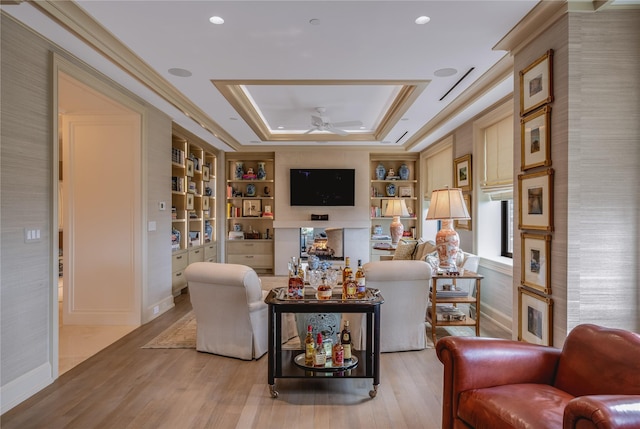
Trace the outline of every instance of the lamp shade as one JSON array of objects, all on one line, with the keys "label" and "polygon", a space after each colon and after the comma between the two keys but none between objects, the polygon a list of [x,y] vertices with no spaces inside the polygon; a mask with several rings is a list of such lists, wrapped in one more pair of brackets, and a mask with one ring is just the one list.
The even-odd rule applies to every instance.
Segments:
[{"label": "lamp shade", "polygon": [[404,199],[390,199],[387,206],[385,211],[384,216],[393,216],[408,217],[409,213]]},{"label": "lamp shade", "polygon": [[431,201],[426,219],[427,220],[456,219],[470,219],[470,216],[463,198],[462,192],[460,188],[447,188],[443,189],[435,190],[432,193]]}]

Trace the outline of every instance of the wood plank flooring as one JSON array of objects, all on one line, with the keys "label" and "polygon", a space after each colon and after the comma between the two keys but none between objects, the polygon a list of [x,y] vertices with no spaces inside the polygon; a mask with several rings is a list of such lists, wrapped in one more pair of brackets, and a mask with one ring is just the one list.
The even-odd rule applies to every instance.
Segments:
[{"label": "wood plank flooring", "polygon": [[[276,400],[270,397],[267,382],[267,355],[256,361],[244,361],[181,349],[144,349],[140,348],[189,311],[191,307],[187,293],[176,298],[176,307],[152,322],[141,327],[61,376],[56,382],[0,417],[1,429],[123,428],[224,428],[321,428],[325,427],[378,428],[437,428],[441,426],[442,367],[433,349],[412,352],[384,353],[381,359],[381,382],[376,399],[370,399],[368,393],[372,386],[370,379],[312,380],[278,379],[276,383],[280,396]],[[510,337],[509,333],[483,320],[483,336]]]}]

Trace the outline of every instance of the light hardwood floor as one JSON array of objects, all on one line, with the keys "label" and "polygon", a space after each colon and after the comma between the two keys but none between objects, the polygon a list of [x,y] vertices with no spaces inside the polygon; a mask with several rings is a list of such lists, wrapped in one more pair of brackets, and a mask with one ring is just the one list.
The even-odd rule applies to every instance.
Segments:
[{"label": "light hardwood floor", "polygon": [[[172,428],[324,428],[328,427],[353,428],[439,428],[441,424],[442,368],[433,348],[421,351],[383,354],[381,360],[381,382],[376,399],[370,399],[371,379],[321,380],[278,379],[276,383],[280,395],[277,400],[270,397],[267,382],[267,355],[256,361],[244,361],[181,349],[141,349],[144,345],[191,309],[188,294],[176,297],[176,307],[154,321],[139,328],[64,374],[51,385],[0,417],[1,429],[60,428]],[[483,320],[482,336],[511,337],[509,333]]]}]

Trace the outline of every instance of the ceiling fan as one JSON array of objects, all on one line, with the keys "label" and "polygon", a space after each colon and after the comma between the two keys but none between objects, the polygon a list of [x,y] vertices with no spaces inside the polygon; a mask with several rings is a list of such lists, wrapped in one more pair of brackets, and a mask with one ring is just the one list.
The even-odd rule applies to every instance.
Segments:
[{"label": "ceiling fan", "polygon": [[362,125],[362,121],[349,121],[332,123],[329,117],[324,115],[327,110],[323,107],[317,107],[316,110],[319,116],[313,115],[311,117],[311,128],[303,134],[308,134],[317,131],[324,131],[343,136],[347,136],[349,132],[341,128],[343,127],[358,126]]}]

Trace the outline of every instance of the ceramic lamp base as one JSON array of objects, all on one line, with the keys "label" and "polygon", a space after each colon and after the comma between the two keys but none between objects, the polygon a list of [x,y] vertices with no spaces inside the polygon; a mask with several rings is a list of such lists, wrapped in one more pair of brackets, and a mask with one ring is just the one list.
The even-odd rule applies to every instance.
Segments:
[{"label": "ceramic lamp base", "polygon": [[452,271],[456,271],[456,262],[459,249],[459,235],[453,228],[453,220],[441,220],[442,224],[442,227],[436,235],[436,243],[439,259],[439,265],[441,269]]},{"label": "ceramic lamp base", "polygon": [[401,237],[403,236],[404,228],[403,224],[400,221],[400,216],[394,216],[390,225],[390,232],[392,244],[394,247],[398,243]]}]

